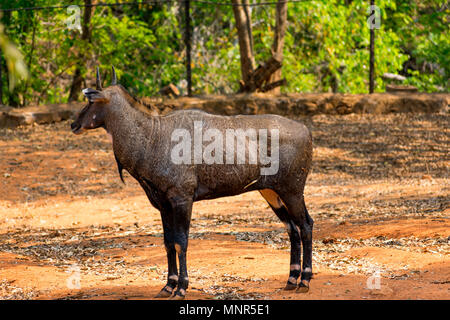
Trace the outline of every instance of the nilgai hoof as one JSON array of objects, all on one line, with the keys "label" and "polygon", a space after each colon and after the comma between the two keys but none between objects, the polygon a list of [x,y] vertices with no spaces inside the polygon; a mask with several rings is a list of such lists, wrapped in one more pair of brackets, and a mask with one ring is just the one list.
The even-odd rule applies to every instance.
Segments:
[{"label": "nilgai hoof", "polygon": [[165,289],[163,289],[154,297],[157,298],[167,298],[171,296],[173,294]]},{"label": "nilgai hoof", "polygon": [[288,282],[285,287],[284,290],[287,291],[291,291],[296,289],[298,287],[296,286],[298,285],[294,284]]},{"label": "nilgai hoof", "polygon": [[306,284],[302,282],[301,281],[296,291],[298,293],[307,293],[309,290],[309,284]]},{"label": "nilgai hoof", "polygon": [[185,298],[186,297],[178,294],[175,294],[175,295],[169,298],[169,300],[184,300]]}]

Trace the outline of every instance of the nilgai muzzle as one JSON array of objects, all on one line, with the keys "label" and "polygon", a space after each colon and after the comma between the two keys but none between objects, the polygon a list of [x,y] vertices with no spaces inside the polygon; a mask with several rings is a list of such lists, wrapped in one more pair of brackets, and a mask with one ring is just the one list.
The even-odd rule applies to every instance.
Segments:
[{"label": "nilgai muzzle", "polygon": [[[312,274],[312,237],[313,221],[306,208],[303,194],[312,159],[312,139],[310,131],[302,123],[275,115],[254,115],[220,116],[196,110],[186,110],[176,111],[164,116],[151,116],[142,104],[117,83],[117,78],[113,68],[113,84],[103,90],[97,69],[97,88],[82,90],[89,102],[71,126],[73,132],[79,134],[85,130],[103,127],[112,137],[112,143],[121,178],[123,168],[139,182],[153,206],[160,211],[164,232],[164,243],[167,251],[168,269],[168,282],[156,297],[184,298],[188,284],[186,257],[189,229],[193,202],[203,200],[235,195],[255,190],[259,191],[279,218],[286,226],[291,244],[289,277],[285,289],[307,292]],[[301,244],[303,248],[303,263],[301,267]],[[179,264],[177,269],[177,255]]]}]

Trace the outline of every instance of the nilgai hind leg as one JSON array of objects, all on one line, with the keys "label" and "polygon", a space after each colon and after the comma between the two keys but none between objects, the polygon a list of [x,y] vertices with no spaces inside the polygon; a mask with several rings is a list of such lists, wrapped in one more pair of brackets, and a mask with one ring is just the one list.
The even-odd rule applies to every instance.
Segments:
[{"label": "nilgai hind leg", "polygon": [[[285,224],[291,244],[290,261],[290,268],[289,277],[284,290],[292,290],[297,288],[297,292],[308,292],[309,288],[309,283],[312,277],[312,238],[313,220],[307,211],[302,193],[282,193],[282,196],[278,193],[270,189],[260,190],[261,195],[264,197],[280,220]],[[303,246],[303,264],[300,268],[301,256],[301,243]],[[297,287],[297,280],[301,274],[301,280]]]}]

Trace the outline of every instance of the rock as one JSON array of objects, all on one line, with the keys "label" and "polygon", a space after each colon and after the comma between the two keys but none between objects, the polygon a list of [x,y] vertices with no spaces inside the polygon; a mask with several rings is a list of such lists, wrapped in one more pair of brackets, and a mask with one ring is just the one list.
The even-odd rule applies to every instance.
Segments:
[{"label": "rock", "polygon": [[161,87],[160,93],[163,95],[170,96],[174,96],[176,97],[180,95],[180,93],[178,89],[175,85],[171,84],[170,84],[166,86],[162,88]]},{"label": "rock", "polygon": [[333,104],[329,103],[324,103],[322,109],[323,109],[323,113],[325,113],[329,114],[333,113],[334,108]]},{"label": "rock", "polygon": [[391,84],[387,84],[386,87],[386,92],[418,92],[418,91],[417,87],[405,85],[399,85]]},{"label": "rock", "polygon": [[310,113],[315,113],[317,111],[317,107],[316,103],[312,102],[306,102],[305,104],[307,112]]},{"label": "rock", "polygon": [[383,79],[393,80],[400,81],[405,81],[406,79],[406,77],[396,74],[388,73],[384,73],[382,76]]}]

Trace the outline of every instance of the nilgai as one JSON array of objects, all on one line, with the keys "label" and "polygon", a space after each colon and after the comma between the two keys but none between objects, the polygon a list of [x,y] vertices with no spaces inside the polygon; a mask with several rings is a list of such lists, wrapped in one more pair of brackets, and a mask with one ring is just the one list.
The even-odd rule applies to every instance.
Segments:
[{"label": "nilgai", "polygon": [[[236,195],[255,190],[259,191],[286,227],[291,244],[289,277],[285,289],[307,292],[312,274],[312,237],[313,221],[306,208],[303,194],[312,159],[312,137],[310,131],[302,123],[275,115],[254,115],[220,116],[197,110],[179,110],[164,116],[150,114],[147,108],[117,83],[116,73],[113,67],[112,85],[102,90],[98,68],[96,89],[87,88],[82,91],[88,100],[88,104],[71,125],[72,133],[79,134],[86,130],[103,127],[112,138],[113,149],[121,180],[123,168],[139,182],[153,206],[160,211],[164,233],[164,242],[167,253],[168,267],[168,281],[156,297],[184,298],[188,284],[186,257],[189,229],[193,202],[203,200]],[[303,263],[301,267],[301,244],[303,248]],[[302,279],[296,284],[300,275]],[[177,255],[179,264],[177,269]]]}]

